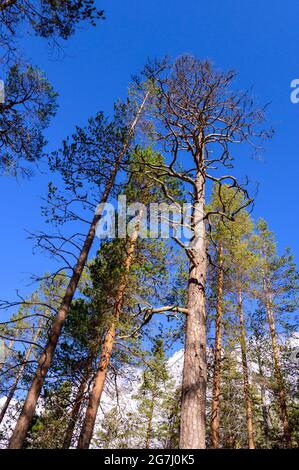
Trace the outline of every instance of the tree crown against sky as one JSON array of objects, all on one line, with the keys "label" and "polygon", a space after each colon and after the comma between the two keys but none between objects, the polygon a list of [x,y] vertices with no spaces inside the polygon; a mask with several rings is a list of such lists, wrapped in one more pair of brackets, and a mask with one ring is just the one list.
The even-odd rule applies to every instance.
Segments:
[{"label": "tree crown against sky", "polygon": [[[206,352],[206,318],[209,336],[213,334],[213,312],[205,297],[205,288],[210,289],[209,266],[205,245],[213,228],[218,229],[213,245],[216,262],[222,261],[214,242],[224,243],[231,272],[221,279],[222,270],[216,265],[219,282],[217,286],[218,296],[225,310],[225,360],[223,379],[227,388],[225,403],[228,420],[222,420],[229,433],[222,437],[222,445],[236,448],[247,444],[246,433],[241,431],[236,438],[233,431],[237,424],[227,412],[231,405],[237,406],[243,427],[251,421],[261,438],[257,441],[263,446],[267,440],[266,429],[262,430],[259,421],[262,415],[273,419],[271,445],[290,446],[290,430],[295,435],[292,422],[293,413],[287,409],[295,402],[285,358],[290,357],[290,345],[280,346],[284,337],[278,321],[279,314],[285,309],[292,314],[296,288],[296,269],[289,252],[279,257],[271,245],[262,262],[258,263],[256,241],[246,208],[251,201],[237,174],[229,175],[221,173],[243,158],[242,143],[251,145],[254,138],[268,136],[260,128],[263,111],[255,107],[248,94],[239,94],[232,85],[233,74],[220,72],[206,61],[197,60],[190,56],[183,56],[161,72],[158,81],[152,86],[150,106],[147,110],[148,122],[142,127],[154,148],[159,150],[149,162],[146,157],[149,148],[140,153],[143,161],[133,169],[122,163],[117,169],[128,171],[131,177],[135,175],[144,195],[143,179],[146,174],[162,186],[165,180],[179,180],[194,210],[198,207],[206,215],[204,224],[200,219],[204,243],[187,252],[189,265],[185,263],[182,283],[188,308],[173,310],[166,306],[166,314],[187,313],[185,326],[186,336],[185,357],[190,360],[184,365],[181,428],[187,425],[187,435],[192,434],[192,441],[180,443],[183,447],[206,446],[204,433],[207,428],[202,415],[209,415],[209,393],[206,394],[206,383],[211,370]],[[265,371],[261,370],[257,381],[254,368],[248,371],[247,340],[253,340],[248,317],[250,289],[254,302],[261,302],[262,316],[250,311],[255,319],[264,323],[263,328],[268,334],[267,372],[274,376],[265,384],[267,392],[273,402],[273,409],[266,410],[261,383]],[[53,355],[62,328],[67,309],[72,314],[72,307],[83,305],[74,296],[80,289],[78,282],[80,275],[84,275],[84,269],[93,239],[95,222],[93,220],[83,246],[81,266],[70,263],[69,267],[76,284],[63,304],[51,331],[36,376],[32,373],[34,387],[38,385],[27,404],[41,392],[41,383],[36,383],[47,359]],[[120,275],[122,281],[115,294],[118,298],[114,309],[114,291],[109,278],[105,288],[99,290],[103,303],[111,300],[115,314],[106,332],[114,341],[115,332],[123,332],[119,318],[130,311],[120,305],[129,291],[129,303],[140,291],[140,287],[147,287],[147,270],[140,276],[133,271],[131,291],[127,288],[126,269],[111,270],[111,283]],[[81,171],[79,155],[83,149],[88,163],[89,141],[84,149],[79,146],[75,166],[62,165],[67,153],[61,152],[62,161],[58,164],[63,183],[72,182],[65,192],[79,198],[83,206],[90,186],[100,193],[105,184],[105,173],[111,167],[103,165],[99,181],[93,170]],[[111,243],[104,257],[95,268],[96,273],[111,263],[129,265],[131,249],[136,250],[137,243],[131,239],[125,247],[124,257],[118,258],[121,243]],[[104,366],[123,366],[125,357],[103,347]],[[205,202],[211,194],[206,190],[206,181],[214,182],[218,199],[214,213]],[[198,392],[199,387],[200,407],[190,401],[191,414],[187,416],[184,401],[190,390]],[[106,201],[124,188],[112,178]],[[227,202],[226,190],[240,194],[239,207]],[[150,331],[152,325],[154,309],[150,308],[143,320]],[[282,293],[280,311],[273,294],[274,286]],[[232,242],[226,229],[231,223],[235,230]],[[130,197],[140,197],[135,186],[127,192]],[[32,415],[33,409],[24,408],[22,418]],[[248,414],[249,400],[255,416],[255,422]],[[163,253],[153,271],[159,274]],[[50,377],[57,357],[54,353],[53,365],[48,363]],[[93,293],[91,289],[85,296],[88,301],[93,300]],[[238,396],[229,381],[232,376]],[[145,265],[146,255],[137,260]],[[73,167],[80,178],[73,179]],[[210,234],[204,233],[207,225],[212,229]],[[185,379],[188,374],[193,380],[187,384]],[[56,405],[50,400],[49,407],[53,406],[54,416]],[[155,303],[159,296],[153,290]],[[102,153],[102,147],[97,147],[96,152]],[[258,346],[253,354],[258,358]],[[242,367],[238,361],[241,351]],[[200,346],[194,355],[194,346]],[[78,180],[82,185],[78,192]],[[200,430],[200,441],[196,440]],[[285,293],[290,293],[289,301]],[[151,200],[152,194],[146,199]]]},{"label": "tree crown against sky", "polygon": [[57,109],[57,94],[41,70],[30,64],[30,58],[25,57],[22,47],[22,36],[30,35],[33,31],[37,37],[50,39],[54,43],[60,39],[68,39],[75,31],[78,25],[85,23],[89,23],[95,26],[98,19],[103,18],[103,11],[96,8],[93,0],[54,1],[50,0],[43,1],[11,0],[4,0],[0,6],[0,52],[1,62],[0,77],[4,82],[4,102],[0,104],[0,146],[1,150],[0,159],[0,170],[2,174],[29,174],[32,169],[32,165],[24,165],[24,162],[35,162],[41,159],[46,142],[44,132]]}]

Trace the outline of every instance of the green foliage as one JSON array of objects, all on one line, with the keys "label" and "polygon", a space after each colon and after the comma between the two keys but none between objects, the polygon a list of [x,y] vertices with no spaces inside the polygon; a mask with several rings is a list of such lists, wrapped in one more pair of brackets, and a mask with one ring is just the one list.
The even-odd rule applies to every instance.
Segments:
[{"label": "green foliage", "polygon": [[95,441],[96,448],[111,449],[115,448],[120,449],[130,448],[134,447],[134,439],[136,431],[134,420],[134,416],[130,413],[124,416],[120,411],[118,406],[114,406],[111,410],[104,414],[101,428],[96,432]]},{"label": "green foliage", "polygon": [[94,26],[97,20],[103,17],[103,11],[96,8],[94,0],[71,0],[67,1],[63,0],[32,0],[28,1],[22,0],[4,0],[0,7],[0,17],[2,25],[0,32],[2,39],[2,46],[7,36],[15,36],[23,23],[25,23],[26,27],[30,26],[37,35],[46,38],[59,37],[66,39],[73,34],[77,26],[81,23],[87,22]]},{"label": "green foliage", "polygon": [[51,449],[60,448],[66,428],[68,418],[70,401],[71,383],[65,382],[60,386],[58,390],[49,394],[43,403],[44,409],[39,416],[35,416],[32,423],[24,446],[25,448],[46,449]]},{"label": "green foliage", "polygon": [[5,89],[6,99],[4,103],[0,103],[0,146],[1,150],[0,171],[6,173],[15,174],[20,168],[20,161],[32,162],[41,158],[44,146],[46,142],[43,136],[43,130],[48,126],[49,120],[55,113],[56,109],[56,94],[48,81],[39,69],[19,64],[16,64],[10,67],[5,81]]},{"label": "green foliage", "polygon": [[88,23],[95,26],[98,20],[104,18],[103,11],[97,8],[93,0],[3,0],[0,6],[0,61],[2,65],[2,74],[1,79],[5,84],[5,102],[0,104],[0,147],[1,151],[0,170],[2,174],[31,174],[31,167],[25,163],[39,160],[43,154],[43,149],[46,143],[43,132],[48,125],[50,119],[56,112],[56,100],[57,96],[52,87],[39,69],[31,65],[20,63],[21,52],[20,47],[20,41],[25,31],[29,33],[34,32],[36,36],[51,40],[53,45],[61,38],[65,40],[69,38],[81,24]]}]

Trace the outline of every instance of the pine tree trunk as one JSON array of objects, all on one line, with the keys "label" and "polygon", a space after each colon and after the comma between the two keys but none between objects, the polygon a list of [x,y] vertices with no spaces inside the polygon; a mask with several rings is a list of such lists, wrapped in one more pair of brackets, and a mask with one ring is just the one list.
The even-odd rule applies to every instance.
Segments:
[{"label": "pine tree trunk", "polygon": [[142,217],[142,211],[140,211],[136,226],[127,246],[127,255],[124,264],[124,273],[117,292],[113,309],[110,327],[109,327],[104,339],[101,356],[94,380],[92,389],[90,394],[85,416],[81,431],[77,448],[89,448],[93,432],[97,414],[104,386],[110,360],[113,349],[117,324],[119,320],[124,299],[125,291],[127,286],[129,274],[138,237],[140,221]]},{"label": "pine tree trunk", "polygon": [[25,354],[24,361],[21,366],[18,373],[17,374],[14,382],[9,392],[5,402],[1,410],[0,417],[0,424],[1,424],[3,420],[10,403],[13,398],[19,382],[24,372],[26,365],[27,364],[29,360],[35,345],[38,339],[40,334],[45,320],[41,319],[38,326],[37,330],[28,349]]},{"label": "pine tree trunk", "polygon": [[146,435],[146,439],[145,446],[146,449],[150,449],[152,434],[152,429],[153,411],[153,406],[151,406],[151,414],[149,419],[148,424]]},{"label": "pine tree trunk", "polygon": [[75,398],[73,407],[71,413],[70,420],[68,426],[66,430],[62,447],[63,449],[67,449],[70,447],[75,427],[77,422],[84,397],[84,393],[91,373],[92,367],[92,362],[94,357],[91,353],[87,359],[84,372]]},{"label": "pine tree trunk", "polygon": [[270,282],[268,278],[266,271],[264,274],[264,287],[265,303],[267,314],[270,331],[275,374],[278,392],[279,403],[280,409],[280,415],[283,428],[284,438],[286,447],[288,448],[292,447],[292,441],[290,432],[289,427],[288,412],[287,408],[286,399],[285,387],[280,364],[279,349],[276,336],[276,332],[275,323],[272,306],[271,292],[270,287]]},{"label": "pine tree trunk", "polygon": [[253,419],[253,411],[252,402],[250,394],[249,376],[247,356],[247,352],[246,335],[244,321],[242,292],[239,288],[238,297],[239,320],[240,326],[240,340],[242,359],[243,378],[244,394],[246,406],[247,431],[248,437],[248,446],[250,450],[255,448],[254,442]]},{"label": "pine tree trunk", "polygon": [[264,383],[263,384],[264,378],[264,374],[262,365],[261,356],[259,348],[258,347],[257,359],[259,370],[259,374],[261,378],[260,392],[261,394],[261,401],[262,413],[263,421],[264,435],[267,448],[269,443],[270,427],[270,422],[267,404],[266,403],[266,391]]},{"label": "pine tree trunk", "polygon": [[218,257],[218,271],[217,294],[216,326],[215,329],[215,341],[214,364],[213,386],[212,399],[211,433],[211,448],[219,448],[219,428],[220,424],[219,411],[220,406],[221,380],[221,360],[222,338],[222,325],[223,303],[223,282],[224,278],[223,267],[223,250],[222,243],[220,243]]},{"label": "pine tree trunk", "polygon": [[[88,256],[95,237],[97,224],[101,217],[103,210],[103,205],[97,213],[96,213],[91,224],[78,260],[69,283],[67,287],[65,295],[49,334],[49,338],[40,359],[36,373],[28,393],[19,418],[16,425],[9,444],[9,448],[22,448],[27,433],[36,408],[37,402],[48,370],[52,362],[55,350],[74,295],[86,263]],[[131,126],[129,132],[128,137],[121,150],[116,161],[113,171],[108,181],[100,203],[104,204],[108,199],[123,158],[128,148],[139,118],[148,97],[148,92],[147,92]]]},{"label": "pine tree trunk", "polygon": [[192,226],[194,237],[193,246],[189,253],[192,258],[190,262],[188,285],[188,312],[186,321],[182,392],[181,421],[180,430],[180,440],[179,447],[183,449],[198,449],[205,448],[206,406],[206,387],[207,375],[206,352],[206,325],[205,300],[206,257],[204,211],[204,179],[202,171],[199,171],[195,180],[195,190],[193,208]]},{"label": "pine tree trunk", "polygon": [[151,399],[150,410],[150,411],[147,428],[146,437],[145,447],[146,449],[150,449],[152,436],[153,428],[153,418],[155,406],[156,395],[154,391],[153,391]]}]

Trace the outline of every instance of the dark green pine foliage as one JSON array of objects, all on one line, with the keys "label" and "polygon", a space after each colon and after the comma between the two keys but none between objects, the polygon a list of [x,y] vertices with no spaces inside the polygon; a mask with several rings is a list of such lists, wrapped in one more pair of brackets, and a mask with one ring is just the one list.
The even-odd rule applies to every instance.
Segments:
[{"label": "dark green pine foliage", "polygon": [[0,173],[5,174],[30,174],[33,168],[25,162],[37,161],[42,157],[45,140],[43,132],[56,110],[56,94],[48,81],[38,68],[20,60],[22,56],[22,39],[25,33],[33,33],[39,37],[48,39],[52,46],[57,46],[59,39],[67,40],[81,24],[88,23],[95,26],[99,19],[104,19],[104,11],[96,7],[94,0],[72,0],[68,1],[60,0],[2,0],[0,7],[0,61],[1,65],[0,78],[5,84],[4,102],[0,102]]},{"label": "dark green pine foliage", "polygon": [[[89,119],[87,125],[83,127],[77,127],[74,133],[63,141],[62,148],[49,155],[49,167],[61,180],[60,190],[50,181],[48,188],[47,204],[43,207],[43,213],[47,222],[61,225],[71,220],[79,221],[84,213],[84,219],[93,215],[113,171],[120,152],[128,135],[128,116],[131,107],[123,103],[117,103],[114,109],[114,116],[110,119],[106,118],[100,111],[96,116]],[[124,163],[128,160],[128,153],[125,154]],[[120,188],[116,185],[113,194]]]},{"label": "dark green pine foliage", "polygon": [[15,63],[8,70],[5,76],[0,77],[5,83],[5,101],[0,104],[0,172],[10,174],[14,174],[27,171],[22,161],[32,162],[40,159],[42,155],[44,146],[46,142],[43,133],[44,129],[48,126],[50,118],[56,113],[56,99],[57,95],[43,73],[37,68],[19,63]]},{"label": "dark green pine foliage", "polygon": [[94,0],[71,0],[67,1],[61,0],[56,1],[52,0],[4,0],[0,6],[0,17],[1,21],[0,38],[0,46],[4,46],[8,47],[8,38],[12,39],[21,31],[23,26],[27,27],[30,26],[37,36],[45,38],[58,38],[67,39],[73,34],[80,23],[89,23],[94,26],[98,19],[104,19],[104,12],[96,7]]},{"label": "dark green pine foliage", "polygon": [[32,421],[26,440],[24,444],[24,448],[44,449],[49,449],[60,448],[66,428],[68,420],[69,405],[72,386],[70,382],[65,382],[57,389],[56,393],[52,392],[44,398],[44,409],[41,414],[35,415]]}]

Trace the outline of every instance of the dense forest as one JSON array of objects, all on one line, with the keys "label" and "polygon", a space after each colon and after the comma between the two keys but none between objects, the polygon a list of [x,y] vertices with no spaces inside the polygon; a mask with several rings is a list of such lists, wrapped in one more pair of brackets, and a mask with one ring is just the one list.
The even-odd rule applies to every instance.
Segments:
[{"label": "dense forest", "polygon": [[0,4],[0,47],[6,98],[0,105],[0,177],[39,178],[32,171],[32,162],[43,160],[48,167],[48,188],[42,196],[41,212],[48,230],[29,233],[34,251],[49,259],[49,270],[35,275],[31,295],[24,295],[18,290],[15,297],[0,299],[0,447],[15,449],[63,449],[72,448],[125,449],[284,448],[299,447],[298,350],[298,316],[299,274],[291,248],[279,249],[277,237],[266,220],[255,216],[255,199],[259,197],[252,175],[239,176],[238,163],[250,155],[259,156],[274,132],[267,120],[267,107],[258,104],[251,94],[236,88],[236,72],[219,70],[210,62],[188,54],[172,59],[148,60],[143,69],[128,85],[128,96],[114,103],[114,115],[107,115],[100,110],[82,126],[77,125],[56,150],[47,152],[44,131],[57,111],[56,93],[42,71],[20,58],[19,32],[25,28],[39,40],[47,40],[53,48],[57,42],[67,40],[82,23],[100,26],[105,13],[95,8],[93,1],[73,1],[67,2],[8,0]]}]

